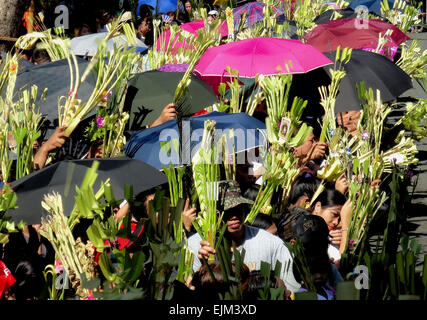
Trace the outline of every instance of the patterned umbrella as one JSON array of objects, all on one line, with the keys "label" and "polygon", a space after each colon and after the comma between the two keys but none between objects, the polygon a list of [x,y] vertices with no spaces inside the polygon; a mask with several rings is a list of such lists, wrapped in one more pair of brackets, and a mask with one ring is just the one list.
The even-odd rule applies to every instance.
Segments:
[{"label": "patterned umbrella", "polygon": [[[233,10],[235,28],[237,28],[239,24],[243,13],[247,13],[247,18],[246,27],[252,27],[256,23],[263,20],[264,16],[263,10],[265,6],[265,3],[254,1],[255,2],[250,2],[243,5],[234,9]],[[272,6],[273,11],[278,15],[284,14],[282,10],[276,7]]]}]

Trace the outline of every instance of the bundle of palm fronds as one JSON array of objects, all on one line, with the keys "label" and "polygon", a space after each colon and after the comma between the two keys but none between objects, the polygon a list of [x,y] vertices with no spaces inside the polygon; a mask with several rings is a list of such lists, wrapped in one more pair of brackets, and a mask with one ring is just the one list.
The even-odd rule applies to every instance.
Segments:
[{"label": "bundle of palm fronds", "polygon": [[82,287],[82,273],[89,280],[96,277],[93,249],[91,243],[83,244],[79,239],[76,241],[73,236],[70,228],[68,224],[68,218],[64,215],[61,194],[53,193],[45,196],[42,202],[42,207],[50,213],[47,219],[42,218],[42,226],[40,230],[40,234],[50,241],[53,247],[57,256],[61,261],[66,270],[66,274],[69,274],[72,285],[75,290],[77,295],[82,299],[88,299],[90,292]]},{"label": "bundle of palm fronds", "polygon": [[308,0],[310,1],[305,1],[296,7],[293,13],[293,19],[296,23],[297,27],[297,35],[301,40],[305,34],[310,31],[315,27],[316,27],[316,23],[314,23],[314,19],[321,14],[329,9],[328,6],[323,6],[323,1],[319,0]]},{"label": "bundle of palm fronds", "polygon": [[275,190],[280,186],[283,188],[284,192],[281,200],[286,202],[292,184],[299,172],[297,165],[297,160],[291,150],[301,145],[308,137],[313,129],[300,121],[303,111],[308,102],[298,98],[294,99],[291,108],[288,108],[289,92],[292,81],[292,75],[288,74],[283,74],[278,76],[260,77],[260,87],[264,94],[266,103],[268,116],[266,119],[267,135],[268,141],[271,145],[268,151],[264,150],[266,157],[264,165],[265,171],[263,178],[263,182],[251,211],[246,218],[246,222],[252,223],[258,213],[261,211],[267,214],[271,213],[270,201]]},{"label": "bundle of palm fronds", "polygon": [[418,44],[418,40],[413,40],[409,47],[404,43],[400,46],[402,50],[400,58],[396,61],[396,65],[400,67],[404,71],[412,77],[416,79],[420,79],[425,81],[427,75],[425,71],[425,67],[427,66],[427,50],[422,51]]},{"label": "bundle of palm fronds", "polygon": [[[109,31],[105,39],[102,40],[91,62],[80,79],[76,58],[73,53],[67,58],[69,62],[71,75],[70,86],[70,91],[67,98],[63,96],[59,99],[58,110],[59,125],[67,125],[66,134],[71,134],[80,122],[83,119],[96,107],[103,104],[115,87],[123,78],[128,77],[132,62],[138,59],[134,49],[129,49],[136,38],[134,29],[129,25],[119,20],[115,20],[112,24],[107,27]],[[84,102],[77,98],[80,85],[84,82],[94,68],[97,73],[97,80],[94,90],[88,100]],[[114,50],[111,54],[107,53],[107,41],[117,36],[120,36],[123,29],[125,31],[127,42],[121,47],[114,46]],[[109,62],[104,61],[106,56]]]},{"label": "bundle of palm fronds", "polygon": [[388,0],[383,0],[381,3],[381,11],[382,17],[386,18],[388,21],[398,27],[402,32],[407,33],[411,27],[420,23],[422,19],[419,19],[419,13],[417,9],[404,0],[395,0],[392,8],[390,8]]},{"label": "bundle of palm fronds", "polygon": [[220,176],[218,160],[216,158],[218,150],[215,139],[215,123],[207,119],[204,125],[204,129],[201,146],[195,155],[192,160],[193,178],[200,205],[200,213],[193,224],[196,230],[202,238],[208,241],[211,247],[215,248],[215,239],[220,229],[222,220],[222,214],[217,213],[217,202],[219,194],[219,184]]},{"label": "bundle of palm fronds", "polygon": [[42,123],[42,116],[39,109],[36,104],[37,94],[38,89],[36,85],[31,87],[31,92],[28,90],[18,92],[18,99],[10,110],[9,117],[10,130],[12,133],[16,144],[11,149],[17,154],[16,165],[16,179],[19,179],[28,174],[34,171],[34,144],[41,135],[40,127]]}]

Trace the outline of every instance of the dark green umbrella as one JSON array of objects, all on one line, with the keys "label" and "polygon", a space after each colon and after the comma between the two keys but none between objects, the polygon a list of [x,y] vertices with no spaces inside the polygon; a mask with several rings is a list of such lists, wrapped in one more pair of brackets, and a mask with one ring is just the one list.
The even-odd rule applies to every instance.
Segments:
[{"label": "dark green umbrella", "polygon": [[[130,114],[129,126],[130,130],[138,130],[153,123],[160,115],[165,106],[173,101],[175,92],[178,84],[185,72],[166,72],[154,70],[137,74],[130,82],[124,109]],[[183,106],[178,106],[178,110],[183,117],[191,115],[201,110],[218,102],[217,98],[210,86],[196,76],[190,75],[191,82],[188,88],[188,94]]]},{"label": "dark green umbrella", "polygon": [[93,187],[95,193],[98,191],[102,181],[106,181],[109,177],[115,199],[118,200],[124,198],[124,189],[125,185],[133,185],[134,195],[143,192],[168,182],[166,175],[149,165],[141,161],[132,159],[125,157],[119,158],[92,159],[82,160],[67,160],[56,163],[13,182],[11,185],[17,196],[17,203],[18,209],[9,211],[8,213],[14,221],[18,222],[22,220],[29,224],[39,224],[42,216],[46,214],[41,204],[44,195],[55,191],[62,195],[65,216],[69,216],[74,206],[76,193],[75,189],[81,185],[88,169],[90,169],[95,161],[99,161],[99,166],[97,172],[98,176]]}]

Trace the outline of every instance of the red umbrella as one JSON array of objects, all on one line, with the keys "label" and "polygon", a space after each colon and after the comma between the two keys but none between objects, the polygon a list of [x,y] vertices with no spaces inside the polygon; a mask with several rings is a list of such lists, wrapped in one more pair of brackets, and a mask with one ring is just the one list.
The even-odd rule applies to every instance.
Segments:
[{"label": "red umbrella", "polygon": [[388,41],[385,47],[393,47],[398,46],[410,38],[398,28],[391,24],[378,19],[368,19],[347,18],[330,21],[317,26],[311,32],[307,33],[304,37],[308,44],[312,45],[322,52],[335,51],[339,45],[342,48],[347,47],[355,49],[376,48],[378,44],[379,34],[384,35],[388,29],[392,29],[393,33],[388,37]]}]

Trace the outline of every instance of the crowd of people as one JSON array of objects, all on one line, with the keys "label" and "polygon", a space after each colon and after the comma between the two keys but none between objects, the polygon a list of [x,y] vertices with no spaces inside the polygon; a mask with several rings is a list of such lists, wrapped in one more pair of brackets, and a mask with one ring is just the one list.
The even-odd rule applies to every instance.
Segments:
[{"label": "crowd of people", "polygon": [[[236,181],[220,181],[220,195],[217,205],[218,211],[223,212],[222,220],[226,226],[224,236],[234,257],[233,244],[241,254],[244,250],[243,262],[241,266],[234,262],[230,274],[239,278],[239,285],[243,295],[242,299],[249,301],[260,299],[260,293],[268,284],[270,288],[281,288],[283,300],[292,299],[297,294],[311,290],[300,265],[300,260],[296,260],[291,247],[301,245],[305,253],[305,260],[318,300],[335,300],[338,283],[344,280],[340,264],[341,256],[346,249],[346,242],[352,211],[352,204],[348,195],[349,184],[346,173],[325,184],[324,189],[320,194],[315,195],[322,180],[316,175],[330,151],[328,143],[320,141],[321,128],[319,123],[307,120],[306,124],[313,127],[313,131],[302,145],[293,149],[293,155],[297,158],[298,176],[292,184],[286,205],[276,217],[259,213],[251,224],[245,223],[245,219],[256,199],[260,188],[259,179],[263,174],[253,170],[255,165],[247,160],[245,164],[236,164]],[[56,265],[58,258],[52,245],[40,232],[41,225],[25,225],[22,230],[10,234],[7,243],[0,246],[0,299],[33,300],[41,299],[47,295],[46,280],[43,273],[47,265]],[[179,300],[191,297],[192,301],[218,300],[230,290],[230,283],[224,276],[224,264],[209,259],[219,252],[195,230],[194,224],[199,208],[189,199],[185,199],[182,222],[189,249],[194,255],[192,267],[193,275],[188,277],[185,285],[176,281],[173,299]],[[118,223],[125,217],[130,217],[134,240],[118,240],[120,250],[137,251],[147,230],[139,228],[142,221],[149,219],[150,206],[154,204],[155,192],[151,190],[137,196],[143,205],[136,207],[125,201],[114,207],[112,214]],[[65,131],[67,126],[61,126],[49,137],[39,140],[34,146],[34,164],[37,171],[47,166],[49,155],[61,149],[71,138]],[[139,5],[135,25],[137,37],[149,47],[154,45],[153,9],[147,5]],[[193,9],[191,0],[184,0],[178,10],[160,14],[164,29],[175,23],[179,25],[193,21]],[[107,10],[101,10],[98,18],[94,21],[83,21],[75,28],[74,35],[81,36],[103,31],[106,25],[115,18],[115,13]],[[358,136],[358,123],[361,118],[361,112],[356,110],[336,114],[336,125],[349,132],[351,138]],[[160,116],[147,127],[153,128],[175,119],[179,111],[175,103],[169,103],[163,110]],[[49,63],[50,59],[46,50],[21,51],[24,58],[38,65]],[[102,145],[98,141],[87,145],[87,158],[102,158]],[[220,8],[210,3],[205,3],[209,21],[218,19]],[[75,236],[85,240],[87,226],[83,225],[75,230]],[[268,114],[265,106],[260,105],[256,114],[263,121]],[[281,202],[280,189],[271,200],[272,206]],[[71,135],[75,139],[81,138],[85,128],[80,128]],[[264,262],[272,266],[268,277],[262,271]],[[381,180],[371,182],[371,188],[380,188]],[[277,273],[273,271],[278,265],[282,268]]]}]

